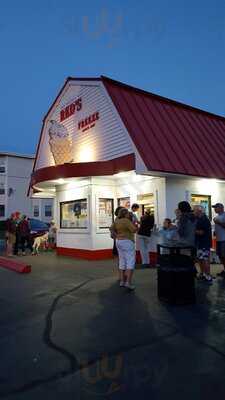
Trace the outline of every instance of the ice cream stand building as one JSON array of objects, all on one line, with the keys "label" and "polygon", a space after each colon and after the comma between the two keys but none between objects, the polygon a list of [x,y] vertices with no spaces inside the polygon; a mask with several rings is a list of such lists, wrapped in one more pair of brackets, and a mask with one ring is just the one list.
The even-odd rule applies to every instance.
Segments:
[{"label": "ice cream stand building", "polygon": [[90,259],[107,258],[112,256],[112,240],[109,234],[109,227],[113,221],[115,208],[119,205],[130,206],[134,201],[140,205],[140,215],[146,208],[152,208],[157,226],[161,225],[165,217],[174,218],[174,211],[179,201],[187,200],[194,204],[203,204],[211,219],[211,203],[225,202],[225,118],[198,109],[124,84],[105,77],[95,78],[70,78],[66,81],[52,105],[44,118],[30,185],[30,192],[33,197],[55,197],[55,219],[58,227],[57,238],[57,250],[58,254]]}]

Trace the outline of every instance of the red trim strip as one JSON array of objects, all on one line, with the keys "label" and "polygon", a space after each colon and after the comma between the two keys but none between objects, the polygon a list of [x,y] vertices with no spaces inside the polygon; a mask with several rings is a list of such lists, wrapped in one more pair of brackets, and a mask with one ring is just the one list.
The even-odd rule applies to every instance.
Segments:
[{"label": "red trim strip", "polygon": [[0,257],[0,267],[6,268],[7,269],[12,270],[19,273],[30,273],[31,271],[31,266],[28,264],[27,264],[13,260],[4,257]]},{"label": "red trim strip", "polygon": [[124,171],[135,170],[135,158],[134,154],[129,154],[129,155],[121,157],[108,161],[95,162],[81,163],[69,163],[61,165],[53,166],[40,169],[33,172],[31,179],[31,187],[41,182],[45,181],[71,177],[82,177],[93,176],[112,175]]},{"label": "red trim strip", "polygon": [[94,260],[111,259],[113,258],[112,249],[93,250],[79,249],[66,248],[62,247],[57,247],[56,252],[57,250],[57,255],[59,255],[71,257],[84,259],[89,260]]},{"label": "red trim strip", "polygon": [[[113,254],[112,253],[112,249],[91,250],[81,249],[76,249],[60,247],[57,247],[56,251],[58,255],[65,256],[82,259],[91,260],[93,261],[96,260],[110,259],[114,258]],[[150,256],[151,266],[155,266],[157,262],[157,253],[153,252],[150,252]],[[136,259],[137,263],[141,263],[140,251],[136,251]]]}]

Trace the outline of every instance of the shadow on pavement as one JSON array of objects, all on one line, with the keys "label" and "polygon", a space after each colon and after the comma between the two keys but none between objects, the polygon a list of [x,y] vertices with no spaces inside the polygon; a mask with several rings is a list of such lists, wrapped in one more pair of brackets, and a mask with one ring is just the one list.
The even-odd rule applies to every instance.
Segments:
[{"label": "shadow on pavement", "polygon": [[[163,341],[177,334],[176,328],[158,321],[151,317],[148,310],[148,305],[138,297],[137,293],[127,291],[127,289],[118,287],[118,283],[114,283],[110,288],[99,293],[99,299],[102,309],[101,313],[90,322],[88,328],[92,333],[92,341],[97,343],[100,340],[104,340],[104,351],[99,354],[92,354],[85,360],[81,360],[82,368],[80,375],[80,380],[81,388],[80,399],[96,398],[100,398],[104,397],[116,399],[126,398],[133,399],[140,395],[143,399],[147,395],[154,400],[158,388],[167,374],[169,366],[168,361],[168,355],[170,354],[169,345]],[[159,345],[162,352],[157,351],[155,346]]]}]

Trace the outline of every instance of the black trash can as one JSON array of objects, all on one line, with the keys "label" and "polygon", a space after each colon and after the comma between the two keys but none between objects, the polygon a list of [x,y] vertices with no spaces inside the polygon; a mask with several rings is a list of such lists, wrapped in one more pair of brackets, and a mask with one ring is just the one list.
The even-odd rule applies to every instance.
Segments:
[{"label": "black trash can", "polygon": [[[160,300],[173,305],[184,305],[193,304],[196,302],[195,285],[195,277],[196,271],[194,263],[194,249],[190,247],[172,247],[161,245],[157,245],[158,261],[158,266],[157,270],[158,278],[158,297]],[[182,254],[183,249],[191,255]],[[162,249],[164,249],[163,253],[167,253],[162,255]]]}]

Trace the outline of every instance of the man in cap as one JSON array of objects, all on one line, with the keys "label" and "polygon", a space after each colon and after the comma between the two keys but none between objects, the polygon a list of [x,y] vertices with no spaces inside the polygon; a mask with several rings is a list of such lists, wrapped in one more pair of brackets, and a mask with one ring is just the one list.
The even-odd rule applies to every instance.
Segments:
[{"label": "man in cap", "polygon": [[223,265],[223,270],[219,273],[217,275],[225,278],[225,218],[224,205],[221,203],[217,203],[211,207],[214,208],[215,212],[217,215],[213,220],[215,224],[216,245],[216,250],[221,262]]}]

